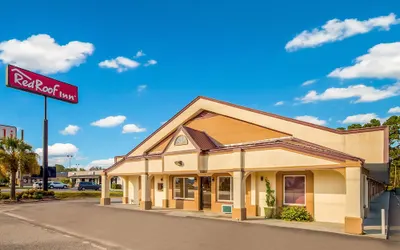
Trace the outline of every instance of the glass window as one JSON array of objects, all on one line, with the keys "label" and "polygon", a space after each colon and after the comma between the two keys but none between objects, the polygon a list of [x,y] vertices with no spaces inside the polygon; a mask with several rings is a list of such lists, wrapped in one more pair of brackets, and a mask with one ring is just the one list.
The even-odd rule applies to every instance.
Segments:
[{"label": "glass window", "polygon": [[306,177],[301,175],[295,176],[292,175],[288,176],[284,176],[284,205],[305,205],[305,197],[306,192],[305,187]]},{"label": "glass window", "polygon": [[218,196],[218,201],[233,201],[233,181],[232,177],[224,177],[220,176],[219,178],[218,176],[218,191],[217,198]]},{"label": "glass window", "polygon": [[177,199],[190,199],[190,200],[194,199],[195,189],[194,185],[195,181],[195,177],[175,177],[174,180],[174,198]]}]

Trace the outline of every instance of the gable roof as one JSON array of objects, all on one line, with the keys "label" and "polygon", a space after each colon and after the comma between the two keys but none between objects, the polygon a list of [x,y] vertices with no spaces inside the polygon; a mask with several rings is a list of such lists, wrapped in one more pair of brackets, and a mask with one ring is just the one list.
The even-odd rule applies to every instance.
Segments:
[{"label": "gable roof", "polygon": [[188,134],[193,140],[201,150],[209,150],[217,147],[217,146],[212,140],[205,132],[196,130],[188,127],[183,126],[183,129],[187,131]]},{"label": "gable roof", "polygon": [[[161,126],[125,155],[126,156],[131,154],[161,130],[169,124],[176,118],[199,100],[201,99],[212,102],[217,103],[239,109],[248,111],[279,119],[299,124],[317,129],[326,131],[340,135],[341,134],[353,134],[374,131],[384,130],[388,128],[387,126],[383,126],[366,128],[350,130],[343,131],[322,126],[298,120],[291,118],[278,115],[259,110],[257,110],[242,106],[223,101],[201,96],[199,96],[193,100],[181,110]],[[387,144],[387,142],[384,143]]]},{"label": "gable roof", "polygon": [[348,130],[344,131],[330,128],[303,121],[297,120],[293,118],[286,117],[275,114],[269,113],[264,111],[253,109],[223,101],[218,100],[207,97],[202,96],[198,96],[166,122],[150,135],[140,143],[134,148],[125,155],[129,155],[133,152],[148,140],[156,134],[161,130],[182,113],[196,102],[201,99],[207,100],[213,102],[219,103],[225,105],[237,108],[264,115],[280,119],[307,126],[327,131],[338,134],[349,134],[367,132],[372,131],[383,130],[388,127],[386,126],[373,127],[358,129]]}]

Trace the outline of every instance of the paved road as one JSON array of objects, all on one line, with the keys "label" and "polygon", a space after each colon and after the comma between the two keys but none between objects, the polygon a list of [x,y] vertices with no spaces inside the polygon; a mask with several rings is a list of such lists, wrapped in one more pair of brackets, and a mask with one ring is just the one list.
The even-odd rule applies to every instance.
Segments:
[{"label": "paved road", "polygon": [[95,243],[128,249],[151,250],[161,249],[166,250],[193,250],[216,249],[222,250],[243,249],[247,250],[256,249],[266,249],[283,250],[292,249],[301,250],[318,249],[331,250],[356,248],[366,250],[399,250],[399,244],[392,242],[355,236],[350,236],[294,229],[288,229],[228,221],[223,221],[207,219],[174,217],[158,213],[153,213],[96,206],[97,201],[79,200],[81,201],[68,201],[21,205],[15,211],[9,211],[9,214],[20,216],[34,220],[34,223],[39,223],[54,227],[58,230],[87,239]]},{"label": "paved road", "polygon": [[390,208],[389,213],[390,211],[389,222],[389,239],[390,241],[398,243],[400,247],[400,195],[395,196],[391,195],[390,202]]},{"label": "paved road", "polygon": [[11,217],[4,215],[0,213],[0,250],[30,250],[34,249],[47,250],[92,250],[105,249],[84,240],[65,236],[62,234],[40,228]]}]

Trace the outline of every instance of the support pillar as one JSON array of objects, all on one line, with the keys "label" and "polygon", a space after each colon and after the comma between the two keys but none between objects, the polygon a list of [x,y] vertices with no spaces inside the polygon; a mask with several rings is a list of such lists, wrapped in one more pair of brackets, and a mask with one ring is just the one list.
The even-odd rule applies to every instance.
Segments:
[{"label": "support pillar", "polygon": [[123,177],[121,177],[122,179],[122,184],[123,192],[122,203],[124,204],[128,204],[129,190],[129,177],[127,176]]},{"label": "support pillar", "polygon": [[105,173],[104,175],[101,176],[102,180],[101,193],[100,205],[110,205],[111,201],[110,203],[109,189],[110,189],[108,177]]},{"label": "support pillar", "polygon": [[245,182],[243,179],[243,172],[241,171],[236,171],[234,172],[233,173],[233,204],[232,215],[232,219],[243,220],[247,219],[246,218],[246,214],[245,197]]},{"label": "support pillar", "polygon": [[169,182],[169,177],[168,175],[164,175],[163,178],[163,194],[162,207],[164,208],[168,208],[168,198]]},{"label": "support pillar", "polygon": [[150,179],[148,175],[147,174],[143,174],[140,178],[141,178],[141,190],[142,194],[141,195],[140,208],[143,210],[150,210],[152,206],[151,199],[150,183]]},{"label": "support pillar", "polygon": [[[250,216],[257,216],[257,175],[256,173],[252,173],[251,175],[246,178],[250,178],[250,204],[248,205],[246,204],[247,211],[247,215]],[[247,194],[249,191],[246,190]]]},{"label": "support pillar", "polygon": [[355,167],[346,167],[346,198],[345,221],[345,232],[351,234],[357,234],[359,235],[363,233],[363,220],[362,216],[363,202],[363,198],[364,192],[362,189],[362,181],[364,181],[362,174],[361,168]]},{"label": "support pillar", "polygon": [[364,195],[364,218],[367,218],[369,214],[369,183],[366,175],[364,175],[364,191],[363,189]]}]

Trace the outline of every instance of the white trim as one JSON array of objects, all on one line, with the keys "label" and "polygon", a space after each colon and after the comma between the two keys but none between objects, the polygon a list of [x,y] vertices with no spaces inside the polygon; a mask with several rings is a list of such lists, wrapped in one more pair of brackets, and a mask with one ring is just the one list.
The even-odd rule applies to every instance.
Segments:
[{"label": "white trim", "polygon": [[177,197],[175,196],[176,194],[175,190],[176,188],[176,181],[174,181],[178,178],[183,180],[183,193],[185,193],[185,179],[191,178],[196,179],[196,177],[188,176],[190,177],[184,176],[181,176],[177,177],[173,177],[173,199],[176,200],[190,200],[192,201],[196,199],[194,198]]},{"label": "white trim", "polygon": [[[217,179],[217,201],[220,202],[233,202],[233,178],[232,176],[218,176]],[[230,178],[230,200],[223,200],[219,199],[219,191],[220,193],[219,189],[220,179],[221,177],[224,178]]]},{"label": "white trim", "polygon": [[[283,178],[283,205],[294,206],[306,206],[306,200],[307,188],[306,184],[307,180],[306,175],[284,175]],[[299,176],[304,177],[304,204],[286,203],[285,202],[285,184],[285,178],[288,177],[301,177]]]}]

